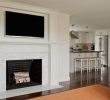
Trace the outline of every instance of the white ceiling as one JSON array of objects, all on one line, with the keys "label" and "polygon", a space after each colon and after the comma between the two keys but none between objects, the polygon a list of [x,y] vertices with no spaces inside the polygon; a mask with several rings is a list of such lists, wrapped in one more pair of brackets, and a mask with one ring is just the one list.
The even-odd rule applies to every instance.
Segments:
[{"label": "white ceiling", "polygon": [[24,3],[28,3],[28,4],[40,6],[54,9],[68,13],[72,15],[71,18],[71,24],[81,25],[85,26],[83,25],[99,29],[110,28],[110,0],[6,0],[8,1],[12,1]]}]

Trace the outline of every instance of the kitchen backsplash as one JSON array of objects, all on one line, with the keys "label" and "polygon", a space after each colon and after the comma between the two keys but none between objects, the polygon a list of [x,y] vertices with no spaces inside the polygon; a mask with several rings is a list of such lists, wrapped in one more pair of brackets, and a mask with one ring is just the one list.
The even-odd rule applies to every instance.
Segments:
[{"label": "kitchen backsplash", "polygon": [[92,43],[76,43],[74,47],[73,48],[73,49],[78,50],[94,50],[94,44]]}]

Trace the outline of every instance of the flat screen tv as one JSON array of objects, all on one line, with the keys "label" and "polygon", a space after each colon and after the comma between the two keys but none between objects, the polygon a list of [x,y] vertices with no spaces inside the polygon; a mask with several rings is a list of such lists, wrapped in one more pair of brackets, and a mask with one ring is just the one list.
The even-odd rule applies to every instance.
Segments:
[{"label": "flat screen tv", "polygon": [[33,15],[15,12],[7,11],[5,12],[6,14],[6,35],[15,36],[22,36],[33,37],[37,37],[44,38],[44,16]]}]

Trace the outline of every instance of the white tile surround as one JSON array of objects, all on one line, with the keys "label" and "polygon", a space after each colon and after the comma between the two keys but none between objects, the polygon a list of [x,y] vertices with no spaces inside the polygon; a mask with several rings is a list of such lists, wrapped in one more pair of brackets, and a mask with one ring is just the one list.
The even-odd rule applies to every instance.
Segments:
[{"label": "white tile surround", "polygon": [[42,59],[42,85],[49,85],[49,73],[48,69],[49,71],[48,60],[48,52],[49,54],[48,49],[49,49],[48,45],[8,45],[10,44],[6,45],[7,44],[3,45],[4,44],[0,45],[0,92],[5,92],[6,90],[6,60],[18,60],[22,59],[20,60],[27,59]]}]

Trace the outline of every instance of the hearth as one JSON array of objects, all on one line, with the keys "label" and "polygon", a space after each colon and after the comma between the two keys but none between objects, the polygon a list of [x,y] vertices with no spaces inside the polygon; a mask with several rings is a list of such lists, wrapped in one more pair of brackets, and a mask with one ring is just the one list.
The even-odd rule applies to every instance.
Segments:
[{"label": "hearth", "polygon": [[42,84],[42,59],[27,59],[25,60],[7,60],[6,63],[6,90],[21,88],[26,87],[38,85]]}]

